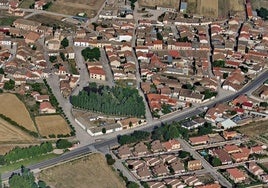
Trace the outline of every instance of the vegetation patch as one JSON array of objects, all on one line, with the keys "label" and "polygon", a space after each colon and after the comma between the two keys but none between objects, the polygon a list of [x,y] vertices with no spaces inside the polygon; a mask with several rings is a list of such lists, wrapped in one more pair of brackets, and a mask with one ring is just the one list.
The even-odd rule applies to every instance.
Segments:
[{"label": "vegetation patch", "polygon": [[136,89],[117,87],[110,88],[106,86],[98,86],[94,83],[91,83],[89,87],[87,87],[76,96],[71,96],[71,102],[74,107],[82,109],[89,110],[96,112],[101,112],[105,114],[113,115],[128,116],[145,117],[145,106],[141,97]]}]

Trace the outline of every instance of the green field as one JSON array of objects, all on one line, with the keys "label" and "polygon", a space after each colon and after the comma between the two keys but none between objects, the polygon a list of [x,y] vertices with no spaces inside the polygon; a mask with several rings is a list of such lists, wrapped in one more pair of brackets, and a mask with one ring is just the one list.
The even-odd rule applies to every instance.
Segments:
[{"label": "green field", "polygon": [[51,159],[57,156],[58,156],[58,155],[51,153],[49,154],[44,155],[40,156],[37,156],[30,159],[26,159],[12,164],[8,165],[1,166],[0,170],[0,174],[6,173],[17,169],[21,168],[22,164],[24,166],[26,166],[38,163],[45,160]]}]

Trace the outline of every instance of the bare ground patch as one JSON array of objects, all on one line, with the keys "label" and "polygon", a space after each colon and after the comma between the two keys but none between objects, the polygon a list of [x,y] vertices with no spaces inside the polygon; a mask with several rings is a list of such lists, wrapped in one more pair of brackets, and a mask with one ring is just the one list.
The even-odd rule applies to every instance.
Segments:
[{"label": "bare ground patch", "polygon": [[64,118],[59,115],[48,115],[46,116],[40,116],[35,118],[36,122],[39,132],[42,136],[48,136],[53,134],[56,135],[62,134],[63,135],[70,134],[70,129]]},{"label": "bare ground patch", "polygon": [[99,154],[93,154],[84,158],[77,160],[58,166],[48,169],[42,171],[39,176],[39,179],[44,180],[47,184],[53,188],[97,188],[95,187],[102,188],[125,188],[124,183],[119,177],[107,164],[105,159],[103,155]]}]

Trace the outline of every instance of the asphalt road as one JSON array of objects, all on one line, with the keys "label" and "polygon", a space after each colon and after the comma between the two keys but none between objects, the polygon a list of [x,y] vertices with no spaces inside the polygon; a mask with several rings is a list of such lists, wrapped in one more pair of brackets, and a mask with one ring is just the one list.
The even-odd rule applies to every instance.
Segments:
[{"label": "asphalt road", "polygon": [[[155,126],[160,126],[162,122],[163,123],[170,123],[174,121],[179,121],[185,119],[194,115],[201,114],[199,113],[204,112],[199,108],[203,108],[204,106],[211,107],[219,103],[221,103],[229,101],[235,98],[239,95],[247,93],[258,87],[260,85],[266,80],[268,79],[268,70],[266,70],[250,83],[245,86],[242,90],[229,96],[209,102],[209,104],[202,106],[198,108],[196,107],[187,111],[187,113],[175,113],[162,119],[155,121],[151,124],[148,126],[140,127],[139,129],[146,131],[151,131],[153,130]],[[90,153],[91,151],[90,147],[91,148],[92,146],[98,150],[105,150],[102,148],[108,148],[118,144],[116,135],[115,137],[105,140],[86,145],[69,152],[59,157],[42,162],[34,165],[28,166],[31,170],[35,170],[44,168],[69,160],[78,156],[84,155]],[[13,172],[14,173],[18,172],[19,171],[14,171],[2,175],[2,180],[7,180]]]}]

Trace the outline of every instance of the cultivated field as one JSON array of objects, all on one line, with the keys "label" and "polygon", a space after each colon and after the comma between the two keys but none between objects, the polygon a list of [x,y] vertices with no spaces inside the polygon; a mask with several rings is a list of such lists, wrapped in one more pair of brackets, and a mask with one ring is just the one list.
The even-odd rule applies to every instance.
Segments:
[{"label": "cultivated field", "polygon": [[53,134],[56,135],[61,134],[65,135],[70,133],[70,129],[68,125],[64,119],[59,115],[49,115],[45,116],[40,116],[35,118],[36,122],[39,132],[42,136],[48,136]]},{"label": "cultivated field", "polygon": [[268,0],[251,0],[253,10],[261,8],[261,7],[268,8]]},{"label": "cultivated field", "polygon": [[154,8],[155,6],[164,7],[174,8],[179,9],[179,5],[180,1],[178,0],[164,0],[166,1],[160,0],[150,0],[152,1],[144,0],[138,0],[139,5],[141,6],[148,7],[152,7]]},{"label": "cultivated field", "polygon": [[187,12],[192,14],[196,14],[203,15],[209,17],[224,17],[228,16],[229,10],[231,14],[235,12],[242,11],[244,11],[243,0],[188,0],[188,5]]},{"label": "cultivated field", "polygon": [[49,11],[55,12],[63,14],[71,15],[75,15],[79,13],[86,13],[88,17],[94,17],[104,2],[104,0],[56,0],[58,1],[53,1],[53,5],[49,8]]},{"label": "cultivated field", "polygon": [[1,144],[6,143],[21,143],[26,142],[28,143],[34,141],[34,138],[25,132],[19,129],[0,118],[0,142]]},{"label": "cultivated field", "polygon": [[25,106],[14,94],[5,93],[0,95],[0,114],[2,114],[8,117],[19,124],[20,125],[31,131],[35,131],[36,133],[36,129],[34,123],[31,118],[30,115]]},{"label": "cultivated field", "polygon": [[47,184],[53,188],[97,188],[95,187],[102,188],[121,188],[125,187],[123,182],[107,164],[105,158],[100,154],[93,154],[88,156],[81,159],[77,160],[58,166],[48,169],[42,171],[39,176],[39,179],[44,180]]}]

